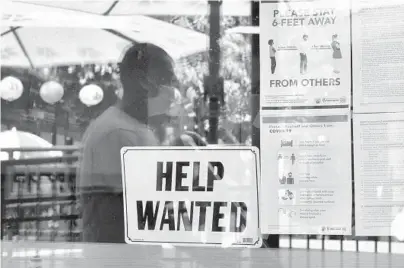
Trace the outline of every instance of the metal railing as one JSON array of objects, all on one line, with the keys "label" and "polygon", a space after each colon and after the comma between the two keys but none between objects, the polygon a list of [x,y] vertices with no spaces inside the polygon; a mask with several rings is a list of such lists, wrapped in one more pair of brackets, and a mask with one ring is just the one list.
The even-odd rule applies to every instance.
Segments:
[{"label": "metal railing", "polygon": [[76,201],[76,170],[78,157],[77,153],[78,147],[69,146],[65,147],[52,147],[52,151],[63,152],[63,156],[53,157],[44,157],[13,160],[12,155],[16,152],[24,153],[29,152],[49,152],[50,148],[26,148],[4,149],[9,155],[9,160],[1,161],[1,213],[2,217],[1,226],[1,236],[3,240],[25,240],[58,241],[76,241],[80,239],[79,220],[79,213]]},{"label": "metal railing", "polygon": [[361,252],[382,253],[404,254],[404,243],[399,241],[392,237],[364,237],[342,236],[316,236],[294,235],[280,235],[280,248],[286,248],[313,249],[318,250],[341,251]]}]

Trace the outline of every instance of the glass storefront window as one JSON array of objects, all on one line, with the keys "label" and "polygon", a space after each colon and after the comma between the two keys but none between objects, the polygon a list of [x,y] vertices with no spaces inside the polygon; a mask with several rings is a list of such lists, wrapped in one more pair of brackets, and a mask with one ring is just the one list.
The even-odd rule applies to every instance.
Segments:
[{"label": "glass storefront window", "polygon": [[[121,149],[127,147],[196,148],[233,148],[244,164],[250,163],[242,148],[259,147],[258,166],[238,172],[243,184],[234,180],[228,185],[247,189],[249,179],[257,168],[257,193],[261,208],[272,212],[257,220],[263,232],[263,247],[404,253],[400,227],[403,206],[402,153],[402,97],[401,60],[403,3],[376,4],[366,0],[345,0],[340,3],[324,0],[302,2],[286,1],[174,1],[10,1],[5,6],[1,30],[1,130],[0,137],[2,169],[2,239],[6,247],[2,257],[14,265],[16,257],[26,258],[35,263],[58,254],[64,258],[82,257],[93,250],[82,248],[62,251],[63,245],[125,244],[125,202],[122,169]],[[214,182],[222,179],[220,161],[211,160],[205,173],[195,161],[192,165],[193,191],[213,191]],[[188,216],[186,199],[182,208],[164,206],[164,211],[178,211],[178,226],[172,228],[180,230],[180,217]],[[48,248],[56,247],[49,256],[39,250],[28,252],[16,242]],[[177,164],[173,174],[177,175],[174,188],[181,192],[181,178],[188,178]],[[229,207],[230,214],[247,213],[241,202],[233,202]],[[228,229],[241,228],[243,219],[230,221]],[[346,203],[339,216],[328,214],[333,208]],[[192,252],[190,266],[202,262]],[[204,172],[206,176],[206,189],[199,180]],[[343,219],[351,226],[333,225]],[[168,227],[171,218],[162,212]],[[248,258],[254,261],[254,253],[248,252]],[[179,253],[172,258],[183,258],[185,254]],[[166,264],[162,258],[155,265]]]}]

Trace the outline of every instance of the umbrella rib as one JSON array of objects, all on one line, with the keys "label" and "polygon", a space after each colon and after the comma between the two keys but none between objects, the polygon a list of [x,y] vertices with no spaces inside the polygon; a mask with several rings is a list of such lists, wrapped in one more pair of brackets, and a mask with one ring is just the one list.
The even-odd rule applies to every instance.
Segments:
[{"label": "umbrella rib", "polygon": [[118,4],[119,0],[115,1],[114,1],[111,6],[107,9],[107,11],[102,14],[105,16],[106,16],[110,14],[117,4]]},{"label": "umbrella rib", "polygon": [[13,32],[13,31],[18,29],[22,27],[20,26],[16,27],[10,27],[10,29],[2,33],[1,32],[1,37],[8,34]]},{"label": "umbrella rib", "polygon": [[134,43],[138,43],[137,41],[117,31],[112,29],[103,29],[103,30],[108,32],[114,35],[126,40],[127,41]]},{"label": "umbrella rib", "polygon": [[17,41],[17,42],[22,50],[28,61],[32,69],[33,67],[34,69],[34,65],[25,47],[16,31],[16,29],[12,29],[12,33],[13,33]]}]

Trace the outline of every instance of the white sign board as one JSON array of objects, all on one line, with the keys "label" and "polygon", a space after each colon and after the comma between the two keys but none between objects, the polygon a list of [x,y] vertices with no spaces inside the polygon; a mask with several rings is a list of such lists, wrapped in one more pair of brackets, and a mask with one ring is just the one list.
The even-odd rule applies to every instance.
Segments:
[{"label": "white sign board", "polygon": [[258,164],[258,150],[252,147],[229,147],[203,147],[196,149],[192,147],[126,147],[121,150],[122,172],[124,195],[125,229],[125,241],[130,244],[140,243],[145,244],[154,244],[167,243],[191,245],[206,245],[232,247],[260,247],[262,243],[259,227],[259,213],[258,190],[259,185]]},{"label": "white sign board", "polygon": [[261,200],[261,228],[263,233],[292,234],[351,235],[352,199],[350,121],[349,111],[336,109],[329,110],[292,110],[286,114],[282,111],[267,111],[261,115],[261,157],[262,177]]},{"label": "white sign board", "polygon": [[[395,229],[393,223],[404,210],[404,162],[403,158],[404,152],[404,113],[382,113],[378,114],[355,114],[353,118],[354,122],[355,184],[355,234],[359,236],[397,236],[397,229]],[[404,223],[401,223],[399,229],[404,230]]]},{"label": "white sign board", "polygon": [[352,36],[353,89],[354,113],[361,113],[392,112],[404,112],[404,82],[403,78],[404,60],[404,51],[402,48],[404,41],[403,28],[404,4],[402,1],[396,1],[352,0],[353,11],[352,16]]},{"label": "white sign board", "polygon": [[335,1],[330,0],[322,1],[261,1],[260,12],[260,44],[261,82],[261,105],[263,109],[277,107],[294,106],[298,107],[309,106],[331,106],[348,107],[350,98],[351,79],[350,16],[349,2],[345,0]]}]

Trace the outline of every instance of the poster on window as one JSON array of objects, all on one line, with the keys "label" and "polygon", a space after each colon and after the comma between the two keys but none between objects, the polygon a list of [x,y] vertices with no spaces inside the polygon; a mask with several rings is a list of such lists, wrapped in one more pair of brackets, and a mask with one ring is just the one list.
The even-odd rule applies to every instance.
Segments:
[{"label": "poster on window", "polygon": [[321,1],[261,1],[260,12],[260,38],[261,88],[261,105],[263,109],[276,107],[295,106],[327,106],[348,107],[350,100],[351,77],[350,18],[350,9],[348,0],[336,1],[323,0]]},{"label": "poster on window", "polygon": [[203,147],[197,150],[192,147],[131,147],[123,148],[121,152],[124,195],[125,229],[125,241],[130,244],[154,244],[167,243],[181,245],[239,247],[260,247],[262,243],[259,226],[259,208],[258,195],[259,183],[258,150],[254,147],[215,147]]},{"label": "poster on window", "polygon": [[336,109],[338,110],[318,110],[314,112],[310,110],[291,111],[286,116],[283,112],[267,111],[261,115],[261,167],[262,172],[261,205],[261,227],[263,233],[280,234],[288,234],[351,235],[352,194],[351,167],[350,117],[346,110]]},{"label": "poster on window", "polygon": [[355,166],[354,170],[355,178],[355,234],[359,236],[403,236],[404,223],[401,219],[397,227],[395,223],[404,213],[404,113],[381,113],[379,114],[354,114],[354,138]]},{"label": "poster on window", "polygon": [[353,0],[352,4],[353,8],[352,21],[352,36],[353,40],[352,44],[353,82],[353,99],[354,103],[353,108],[356,113],[377,112],[404,112],[404,48],[403,22],[404,12],[404,5],[403,1],[395,0],[384,1],[364,0]]}]

